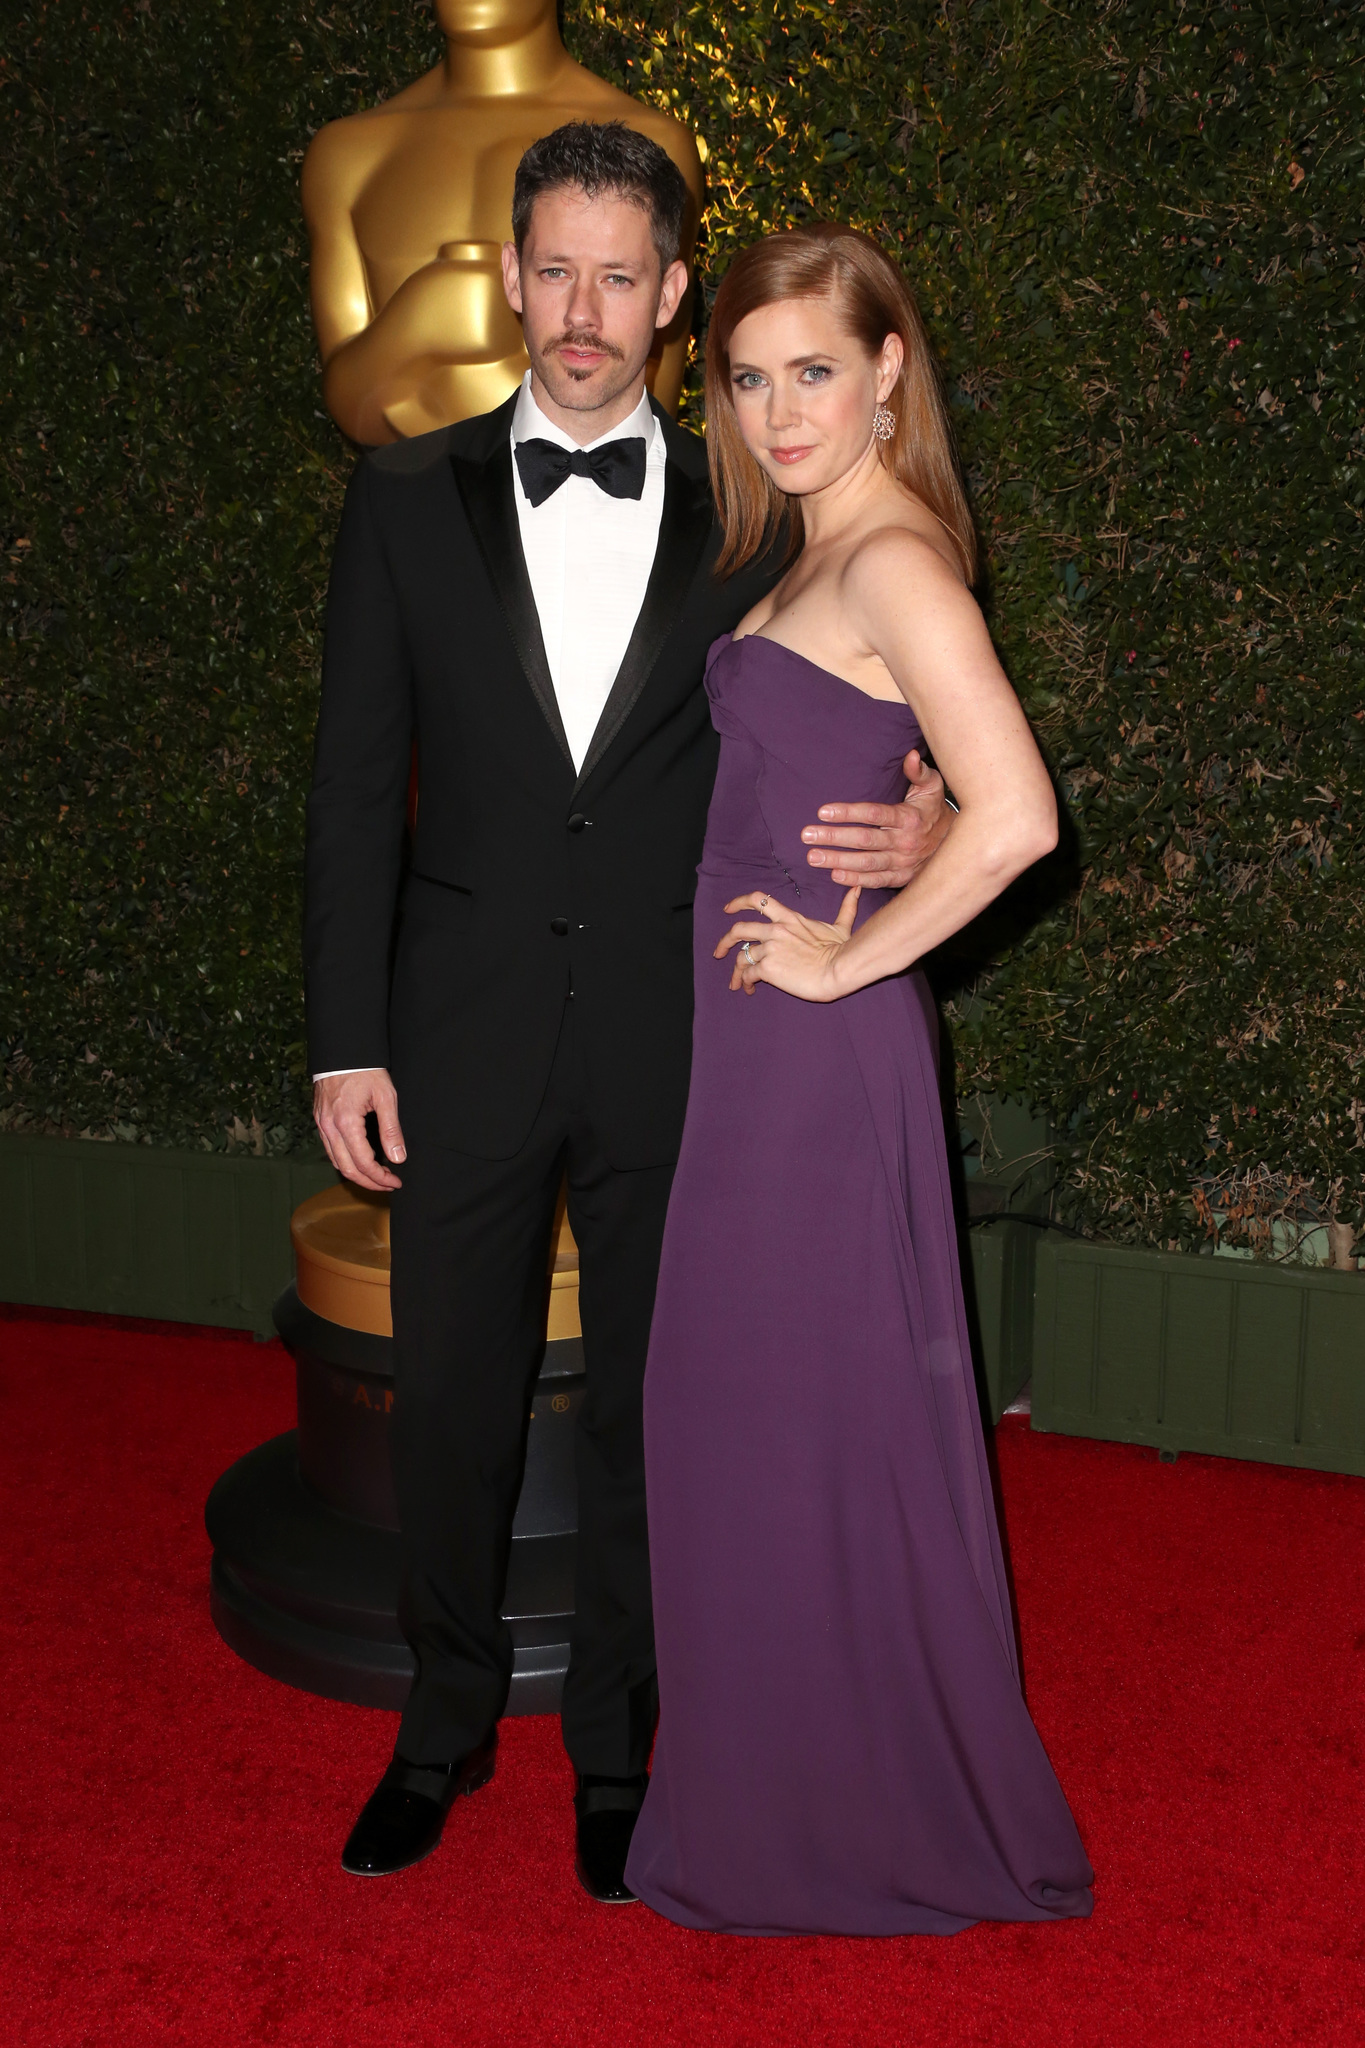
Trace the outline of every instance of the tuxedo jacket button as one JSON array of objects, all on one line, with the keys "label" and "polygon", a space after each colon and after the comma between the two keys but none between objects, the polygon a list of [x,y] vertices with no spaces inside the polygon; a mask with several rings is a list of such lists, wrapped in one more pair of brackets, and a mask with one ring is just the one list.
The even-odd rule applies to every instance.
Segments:
[{"label": "tuxedo jacket button", "polygon": [[557,936],[567,936],[569,929],[569,921],[564,917],[555,917],[550,922],[550,931]]},{"label": "tuxedo jacket button", "polygon": [[589,822],[584,814],[575,812],[568,817],[567,828],[570,833],[576,834],[581,833]]}]

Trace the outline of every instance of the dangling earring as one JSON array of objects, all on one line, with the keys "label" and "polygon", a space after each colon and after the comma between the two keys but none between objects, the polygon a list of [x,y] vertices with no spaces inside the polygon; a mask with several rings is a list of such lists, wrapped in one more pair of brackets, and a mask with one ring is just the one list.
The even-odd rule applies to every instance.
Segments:
[{"label": "dangling earring", "polygon": [[883,443],[888,441],[894,436],[896,425],[896,416],[886,405],[879,403],[875,409],[873,419],[873,433],[876,440]]}]

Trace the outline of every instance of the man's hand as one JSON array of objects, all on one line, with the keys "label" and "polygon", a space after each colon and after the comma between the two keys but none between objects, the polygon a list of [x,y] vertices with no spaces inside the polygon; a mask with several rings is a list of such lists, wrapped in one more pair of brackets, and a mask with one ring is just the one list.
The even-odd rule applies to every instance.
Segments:
[{"label": "man's hand", "polygon": [[382,1150],[389,1159],[402,1163],[406,1150],[397,1113],[397,1094],[386,1069],[366,1069],[318,1079],[314,1084],[313,1116],[329,1158],[338,1171],[361,1186],[378,1192],[400,1188],[401,1182],[375,1155],[364,1132],[367,1113],[375,1112]]},{"label": "man's hand", "polygon": [[818,814],[822,824],[804,827],[801,840],[812,849],[835,848],[839,851],[812,850],[806,855],[809,865],[829,871],[835,883],[878,889],[902,889],[938,850],[950,830],[953,815],[946,802],[942,777],[913,751],[905,758],[904,769],[910,788],[900,805],[864,803],[822,805]]}]

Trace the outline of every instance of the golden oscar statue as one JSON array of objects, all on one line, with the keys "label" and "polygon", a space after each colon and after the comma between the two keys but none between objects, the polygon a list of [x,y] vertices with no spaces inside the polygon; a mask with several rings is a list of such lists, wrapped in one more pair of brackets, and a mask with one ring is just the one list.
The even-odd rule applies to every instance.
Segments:
[{"label": "golden oscar statue", "polygon": [[[417,435],[491,409],[513,393],[527,366],[518,320],[501,288],[501,246],[510,238],[513,183],[518,159],[532,142],[569,120],[622,121],[657,141],[679,164],[695,201],[683,255],[689,260],[703,185],[693,136],[673,118],[630,98],[571,60],[558,33],[556,0],[434,0],[447,47],[443,62],[388,101],[323,127],[309,147],[303,169],[303,204],[311,242],[312,310],[323,362],[323,391],[329,411],[352,440],[371,445]],[[653,394],[672,411],[681,387],[689,320],[686,298],[649,375]]]}]

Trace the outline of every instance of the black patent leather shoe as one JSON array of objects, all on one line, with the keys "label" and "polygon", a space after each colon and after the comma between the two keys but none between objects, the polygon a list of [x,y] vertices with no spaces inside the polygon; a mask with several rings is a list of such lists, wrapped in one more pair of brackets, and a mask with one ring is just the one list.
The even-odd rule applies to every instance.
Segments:
[{"label": "black patent leather shoe", "polygon": [[625,1881],[625,1866],[635,1826],[648,1785],[648,1776],[620,1779],[580,1775],[575,1799],[576,1827],[576,1874],[583,1888],[600,1904],[636,1903],[636,1896]]},{"label": "black patent leather shoe", "polygon": [[489,1783],[495,1771],[496,1731],[479,1746],[449,1767],[417,1767],[395,1757],[359,1817],[342,1851],[342,1868],[355,1876],[391,1875],[421,1861],[438,1846],[447,1813],[456,1798],[472,1793]]}]

